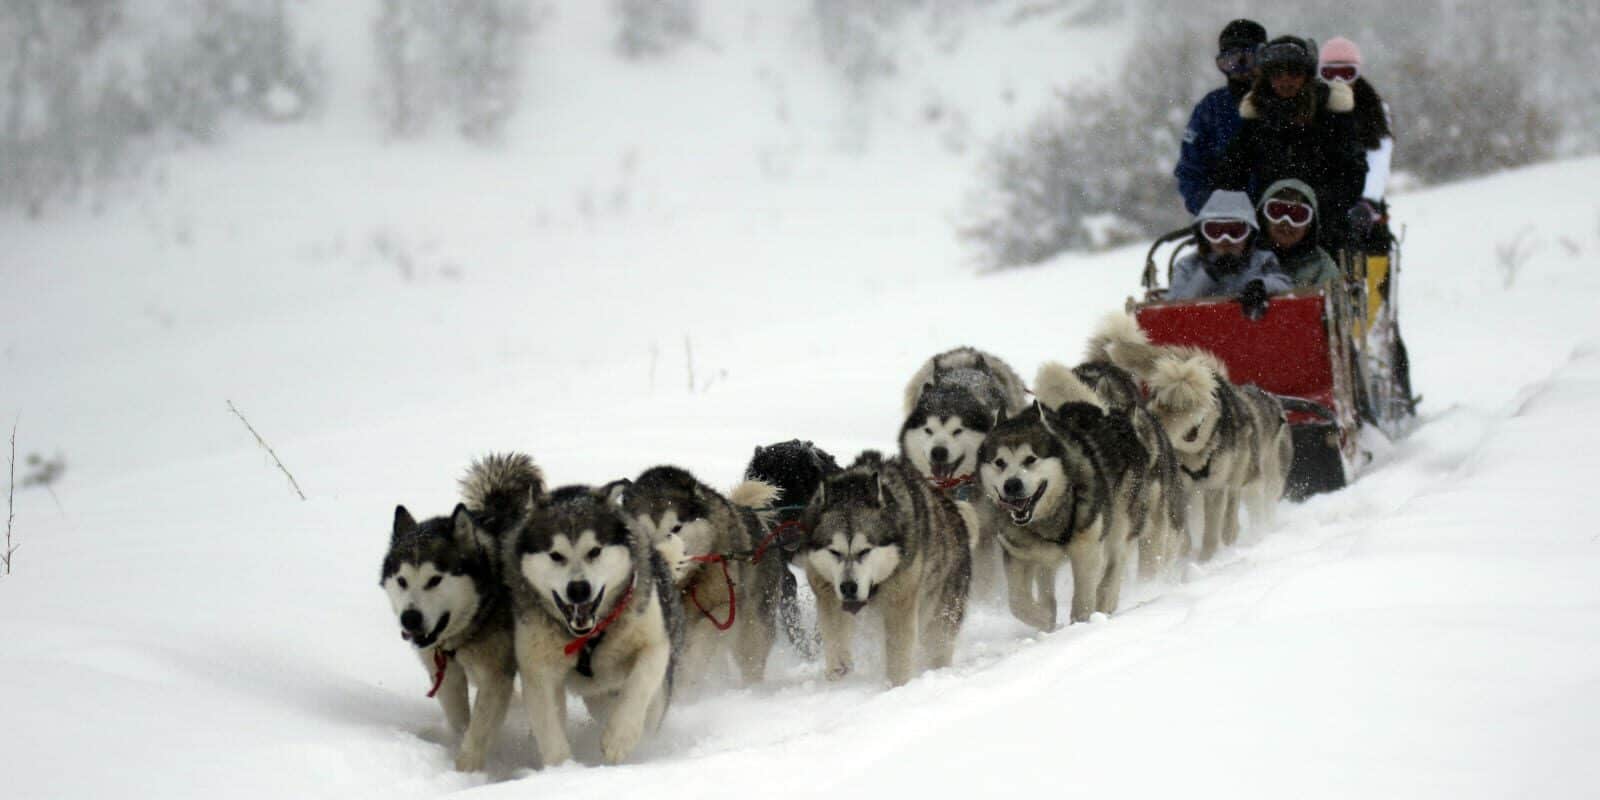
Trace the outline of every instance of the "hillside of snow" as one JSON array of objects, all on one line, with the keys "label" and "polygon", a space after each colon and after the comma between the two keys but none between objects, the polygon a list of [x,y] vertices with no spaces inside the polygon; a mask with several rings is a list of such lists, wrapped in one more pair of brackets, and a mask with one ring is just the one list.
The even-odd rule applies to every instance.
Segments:
[{"label": "hillside of snow", "polygon": [[[949,232],[971,159],[940,136],[911,136],[921,89],[901,82],[907,118],[874,111],[885,146],[855,153],[833,125],[801,126],[785,150],[782,124],[726,112],[773,96],[753,64],[771,62],[809,112],[848,111],[784,57],[785,19],[729,12],[710,26],[722,60],[643,75],[600,65],[592,19],[563,18],[553,34],[576,43],[542,74],[584,75],[533,87],[560,113],[526,116],[502,150],[488,152],[436,139],[377,147],[358,121],[336,115],[318,126],[241,132],[226,146],[183,154],[135,200],[40,221],[0,220],[5,239],[0,421],[15,423],[19,479],[28,453],[64,459],[62,480],[15,493],[13,574],[0,577],[0,747],[6,796],[418,797],[470,790],[486,796],[950,796],[1031,792],[1254,797],[1586,797],[1600,782],[1590,751],[1600,728],[1600,527],[1585,516],[1600,437],[1586,420],[1600,405],[1598,158],[1558,163],[1392,198],[1405,238],[1400,304],[1422,412],[1416,431],[1399,443],[1368,437],[1372,460],[1352,488],[1280,509],[1279,521],[1176,582],[1134,585],[1114,617],[1037,635],[982,598],[962,631],[955,666],[888,691],[867,636],[863,669],[836,684],[782,644],[758,688],[711,687],[680,699],[627,766],[598,767],[598,731],[574,703],[576,764],[540,772],[516,706],[483,775],[453,773],[454,742],[376,582],[394,505],[444,514],[468,460],[494,449],[530,452],[555,483],[600,482],[674,462],[715,486],[732,485],[754,446],[801,436],[846,459],[863,447],[893,449],[904,381],[929,354],[963,343],[999,354],[1028,377],[1043,359],[1075,360],[1092,325],[1136,289],[1143,248],[1060,258],[1034,269],[976,276]],[[968,76],[1006,52],[978,26],[931,69]],[[663,101],[637,122],[610,120],[606,96],[623,90]],[[227,404],[247,417],[306,491],[302,502]],[[1053,63],[1019,65],[1019,95],[1044,97]],[[1061,74],[1094,75],[1095,47],[1065,47]],[[1118,31],[1050,32],[1115,49]]]}]

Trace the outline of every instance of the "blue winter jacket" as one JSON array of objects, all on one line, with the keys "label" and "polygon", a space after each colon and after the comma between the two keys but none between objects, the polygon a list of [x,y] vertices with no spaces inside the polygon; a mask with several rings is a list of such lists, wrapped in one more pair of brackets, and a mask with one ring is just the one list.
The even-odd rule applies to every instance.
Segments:
[{"label": "blue winter jacket", "polygon": [[1174,172],[1186,208],[1190,214],[1197,214],[1215,187],[1214,168],[1241,127],[1242,121],[1239,112],[1239,103],[1247,87],[1236,93],[1227,85],[1209,93],[1195,106],[1183,136],[1179,160]]}]

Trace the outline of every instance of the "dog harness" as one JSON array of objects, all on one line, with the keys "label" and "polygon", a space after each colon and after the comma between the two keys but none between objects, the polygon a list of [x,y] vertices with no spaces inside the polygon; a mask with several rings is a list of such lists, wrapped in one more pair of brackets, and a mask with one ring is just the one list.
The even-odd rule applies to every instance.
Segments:
[{"label": "dog harness", "polygon": [[431,687],[426,695],[429,699],[435,697],[440,689],[445,678],[447,667],[450,660],[454,656],[454,652],[440,648],[436,648],[433,653],[434,670]]},{"label": "dog harness", "polygon": [[712,553],[693,557],[689,560],[699,563],[716,563],[720,565],[728,593],[728,599],[729,611],[726,620],[719,622],[712,614],[698,599],[696,590],[692,587],[689,594],[693,604],[713,625],[719,631],[725,631],[732,627],[736,617],[736,596],[735,585],[730,573],[728,565],[728,557],[722,554]]},{"label": "dog harness", "polygon": [[571,640],[563,649],[564,655],[571,656],[578,653],[577,672],[585,677],[594,677],[591,662],[592,654],[602,641],[607,628],[618,619],[630,604],[634,585],[631,579],[628,587],[611,612],[592,630]]}]

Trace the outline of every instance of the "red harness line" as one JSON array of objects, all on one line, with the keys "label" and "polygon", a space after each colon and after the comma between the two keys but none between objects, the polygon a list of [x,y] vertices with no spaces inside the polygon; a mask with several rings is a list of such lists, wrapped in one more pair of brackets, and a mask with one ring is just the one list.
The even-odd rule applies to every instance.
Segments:
[{"label": "red harness line", "polygon": [[434,672],[431,687],[426,695],[429,699],[435,697],[443,683],[449,661],[453,654],[441,648],[436,648],[433,653]]},{"label": "red harness line", "polygon": [[630,604],[633,590],[633,583],[630,578],[630,584],[625,592],[615,605],[612,611],[592,630],[571,640],[564,648],[564,655],[571,656],[577,653],[591,640],[602,634],[617,619]]},{"label": "red harness line", "polygon": [[[736,618],[736,597],[735,586],[729,570],[728,563],[731,557],[738,557],[738,553],[732,556],[725,554],[714,553],[692,557],[690,560],[699,563],[715,563],[720,564],[728,591],[729,603],[729,613],[727,619],[719,622],[710,611],[699,601],[696,590],[691,589],[690,598],[695,607],[720,631],[725,631],[732,627]],[[778,541],[784,533],[791,531],[803,531],[805,527],[797,520],[779,523],[768,535],[761,540],[749,556],[752,564],[758,564],[772,544]]]},{"label": "red harness line", "polygon": [[939,479],[931,477],[927,479],[932,486],[941,492],[950,490],[974,482],[975,478],[974,474],[969,474],[957,478]]},{"label": "red harness line", "polygon": [[725,631],[733,626],[736,616],[736,591],[729,570],[727,557],[722,554],[710,554],[692,557],[691,560],[700,563],[717,563],[721,566],[728,592],[729,612],[726,620],[719,622],[699,600],[695,589],[691,587],[690,598],[696,608],[720,631]]}]

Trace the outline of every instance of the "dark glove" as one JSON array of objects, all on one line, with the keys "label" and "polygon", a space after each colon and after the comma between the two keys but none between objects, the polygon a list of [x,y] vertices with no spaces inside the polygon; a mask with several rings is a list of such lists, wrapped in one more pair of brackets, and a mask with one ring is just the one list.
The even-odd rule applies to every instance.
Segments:
[{"label": "dark glove", "polygon": [[1202,262],[1203,269],[1213,282],[1221,282],[1227,277],[1238,273],[1246,264],[1245,257],[1237,255],[1217,255],[1212,258]]},{"label": "dark glove", "polygon": [[1347,211],[1347,217],[1352,236],[1358,239],[1366,237],[1377,223],[1381,220],[1382,216],[1378,209],[1367,199],[1361,199]]},{"label": "dark glove", "polygon": [[1242,312],[1249,320],[1260,320],[1265,314],[1269,305],[1268,295],[1263,282],[1258,279],[1248,282],[1238,297]]}]

